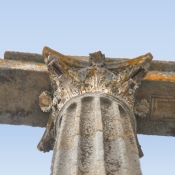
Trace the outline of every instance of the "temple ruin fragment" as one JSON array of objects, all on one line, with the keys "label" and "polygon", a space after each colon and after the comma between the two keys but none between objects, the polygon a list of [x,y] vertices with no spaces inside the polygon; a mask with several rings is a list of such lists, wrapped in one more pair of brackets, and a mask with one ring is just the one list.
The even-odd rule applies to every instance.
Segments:
[{"label": "temple ruin fragment", "polygon": [[175,62],[156,61],[152,61],[153,56],[149,53],[132,59],[124,58],[108,58],[100,51],[88,54],[90,56],[72,56],[64,55],[45,46],[42,54],[38,54],[6,51],[4,55],[4,59],[0,59],[0,123],[5,124],[46,127],[44,134],[37,146],[40,151],[47,152],[53,149],[53,155],[51,169],[51,175],[141,175],[140,159],[143,155],[141,147],[137,138],[137,134],[157,135],[166,136],[175,136],[175,97],[173,93],[175,90]]}]

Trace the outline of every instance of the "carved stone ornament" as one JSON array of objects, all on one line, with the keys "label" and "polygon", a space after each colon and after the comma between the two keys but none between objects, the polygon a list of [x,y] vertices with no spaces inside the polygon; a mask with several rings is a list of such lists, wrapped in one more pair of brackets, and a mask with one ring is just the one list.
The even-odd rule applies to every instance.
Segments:
[{"label": "carved stone ornament", "polygon": [[142,118],[146,117],[146,116],[148,113],[150,105],[147,100],[143,99],[140,101],[138,101],[135,103],[134,112],[136,115]]},{"label": "carved stone ornament", "polygon": [[49,73],[52,85],[53,93],[44,92],[40,95],[39,102],[41,109],[45,112],[50,111],[50,117],[44,134],[38,146],[38,149],[45,152],[54,149],[54,153],[52,162],[51,175],[59,175],[57,174],[65,175],[115,175],[119,174],[124,175],[141,175],[139,157],[143,156],[140,146],[137,139],[136,131],[137,131],[134,113],[134,107],[135,101],[134,97],[136,89],[139,87],[141,81],[145,76],[153,55],[149,53],[130,60],[113,59],[105,58],[105,55],[100,52],[91,53],[89,59],[84,57],[66,56],[47,47],[43,48],[43,54]]}]

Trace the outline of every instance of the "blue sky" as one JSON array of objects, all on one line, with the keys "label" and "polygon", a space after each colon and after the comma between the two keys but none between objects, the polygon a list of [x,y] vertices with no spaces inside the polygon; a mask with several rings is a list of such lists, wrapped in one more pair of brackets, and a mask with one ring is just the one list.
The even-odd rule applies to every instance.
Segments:
[{"label": "blue sky", "polygon": [[[108,57],[132,58],[148,52],[151,52],[155,60],[175,61],[175,1],[151,0],[145,0],[141,1],[137,0],[130,1],[126,0],[121,1],[117,0],[104,1],[92,0],[87,1],[73,0],[56,0],[49,1],[43,0],[23,0],[0,0],[0,58],[3,58],[4,51],[10,50],[15,51],[38,53],[42,53],[42,48],[46,45],[64,54],[73,55],[87,55],[92,52],[100,50]],[[40,152],[35,148],[45,130],[42,128],[35,128],[24,126],[20,126],[0,125],[0,168],[0,174],[7,175],[15,174],[16,175],[23,175],[36,174],[49,175],[52,153],[44,153]],[[175,163],[175,138],[171,137],[167,137],[147,136],[139,135],[139,140],[145,155],[141,160],[142,171],[144,175],[174,175],[175,171],[174,167]]]}]

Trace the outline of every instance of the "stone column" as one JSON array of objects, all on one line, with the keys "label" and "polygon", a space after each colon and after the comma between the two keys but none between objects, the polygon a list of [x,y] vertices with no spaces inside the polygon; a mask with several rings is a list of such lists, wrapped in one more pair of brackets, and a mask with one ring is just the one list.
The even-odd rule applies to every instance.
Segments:
[{"label": "stone column", "polygon": [[128,61],[107,60],[104,55],[100,51],[89,55],[89,62],[68,57],[50,49],[45,47],[43,51],[43,55],[49,71],[53,89],[53,93],[43,92],[39,98],[41,109],[46,112],[51,111],[50,116],[46,130],[38,146],[38,150],[45,151],[54,150],[51,171],[51,175],[142,175],[141,171],[139,158],[143,156],[137,138],[136,122],[134,114],[134,94],[142,79],[146,75],[147,69],[152,58],[152,54],[147,54]]},{"label": "stone column", "polygon": [[62,175],[85,175],[83,174],[94,175],[118,174],[129,175],[140,175],[141,173],[139,158],[138,147],[135,136],[135,122],[133,113],[128,106],[123,100],[104,93],[88,93],[71,99],[67,102],[58,115],[56,123],[56,139],[53,156],[52,174],[55,175],[59,174]]}]

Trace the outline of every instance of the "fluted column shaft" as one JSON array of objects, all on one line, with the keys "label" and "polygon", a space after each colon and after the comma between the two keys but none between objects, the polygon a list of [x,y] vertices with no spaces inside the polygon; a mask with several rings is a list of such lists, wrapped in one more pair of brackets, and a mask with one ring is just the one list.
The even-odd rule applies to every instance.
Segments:
[{"label": "fluted column shaft", "polygon": [[88,93],[81,96],[75,97],[67,102],[59,113],[56,123],[56,142],[54,148],[54,153],[52,163],[52,175],[142,175],[140,167],[138,149],[135,134],[135,122],[133,113],[125,102],[121,99],[106,94],[98,93]]}]

